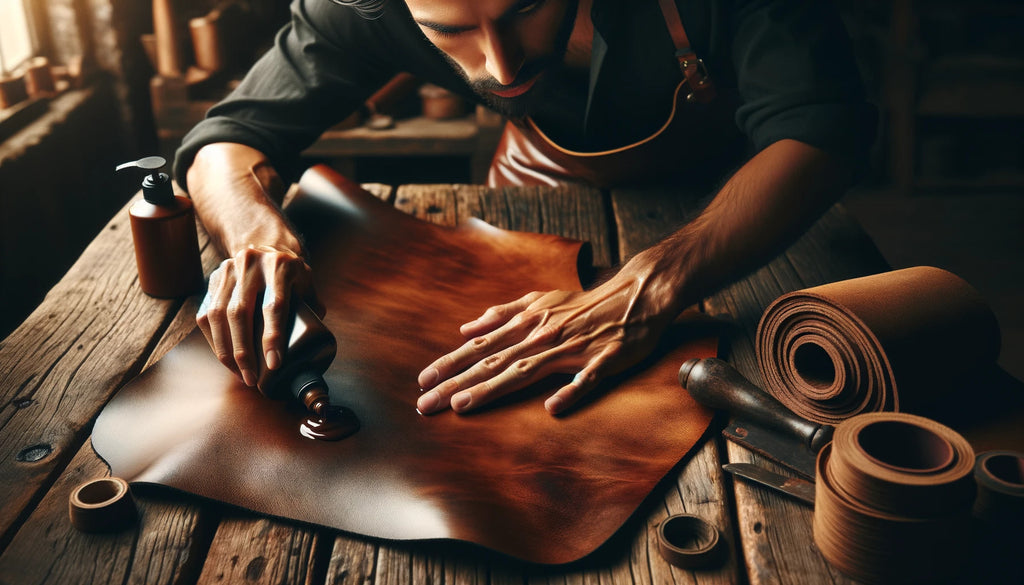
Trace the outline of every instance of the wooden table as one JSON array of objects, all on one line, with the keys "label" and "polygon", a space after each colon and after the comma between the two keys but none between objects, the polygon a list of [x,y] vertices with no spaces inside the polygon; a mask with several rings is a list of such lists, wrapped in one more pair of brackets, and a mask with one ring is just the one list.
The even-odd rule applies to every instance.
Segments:
[{"label": "wooden table", "polygon": [[[33,314],[0,345],[0,457],[0,584],[59,583],[216,583],[220,582],[345,584],[470,583],[660,584],[665,583],[851,583],[827,564],[816,550],[811,533],[812,508],[723,475],[720,465],[729,460],[767,462],[713,433],[684,463],[676,467],[610,542],[582,561],[561,567],[530,566],[457,542],[395,543],[367,539],[328,529],[268,518],[160,488],[135,489],[141,515],[139,526],[110,536],[78,533],[68,521],[68,497],[75,485],[109,474],[105,464],[94,453],[90,441],[91,425],[109,397],[193,329],[198,297],[181,301],[149,299],[138,287],[126,206],[111,220]],[[492,190],[478,186],[404,186],[394,191],[378,184],[371,189],[404,211],[431,222],[451,224],[472,215],[506,229],[552,233],[592,242],[597,266],[610,266],[640,251],[694,213],[693,199],[668,192],[525,189]],[[786,291],[884,270],[888,268],[869,239],[841,207],[835,207],[796,244],[769,265],[704,302],[706,311],[735,321],[734,333],[724,340],[723,354],[751,379],[760,382],[753,351],[753,333],[767,303]],[[730,548],[727,562],[720,569],[692,572],[672,568],[657,555],[654,528],[666,515],[687,511],[717,524]],[[207,272],[219,261],[202,235]]]}]

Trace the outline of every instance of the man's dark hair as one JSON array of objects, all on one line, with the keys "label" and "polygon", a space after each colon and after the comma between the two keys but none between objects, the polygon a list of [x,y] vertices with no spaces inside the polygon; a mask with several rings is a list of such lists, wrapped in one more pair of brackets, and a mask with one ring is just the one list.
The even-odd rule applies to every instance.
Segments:
[{"label": "man's dark hair", "polygon": [[332,0],[334,3],[352,8],[362,17],[368,19],[374,19],[378,18],[383,14],[383,10],[386,0]]}]

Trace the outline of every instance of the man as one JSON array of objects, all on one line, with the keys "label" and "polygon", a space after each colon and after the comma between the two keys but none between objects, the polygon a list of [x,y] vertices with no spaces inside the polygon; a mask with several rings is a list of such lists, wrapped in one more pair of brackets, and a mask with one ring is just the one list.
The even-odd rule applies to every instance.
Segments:
[{"label": "man", "polygon": [[[686,307],[776,255],[840,197],[861,165],[873,135],[874,110],[865,102],[841,22],[825,0],[718,1],[714,0],[317,0],[297,0],[291,22],[237,90],[186,137],[176,159],[176,177],[190,192],[201,220],[227,259],[211,276],[209,292],[197,320],[219,359],[253,386],[259,359],[272,369],[280,365],[284,342],[281,325],[291,294],[316,302],[301,243],[279,211],[280,181],[275,170],[289,171],[298,153],[397,72],[406,71],[489,106],[511,119],[490,174],[492,185],[584,181],[599,186],[652,182],[684,186],[721,175],[737,144],[748,144],[753,153],[725,182],[700,216],[656,245],[632,258],[611,278],[591,290],[535,292],[484,313],[460,329],[467,342],[423,369],[418,410],[425,415],[449,408],[464,413],[555,373],[576,374],[572,381],[546,399],[544,406],[552,414],[562,413],[605,378],[636,363],[651,351],[667,325]],[[253,312],[263,311],[265,355],[254,355]]]}]

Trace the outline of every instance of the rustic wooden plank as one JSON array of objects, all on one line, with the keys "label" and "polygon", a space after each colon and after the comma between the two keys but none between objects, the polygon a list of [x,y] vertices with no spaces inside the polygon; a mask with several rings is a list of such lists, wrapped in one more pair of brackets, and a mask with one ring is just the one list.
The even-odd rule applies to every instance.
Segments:
[{"label": "rustic wooden plank", "polygon": [[[646,535],[637,541],[629,567],[635,583],[733,583],[741,581],[742,565],[737,555],[737,535],[733,524],[728,491],[729,481],[720,467],[725,459],[722,442],[718,438],[719,421],[715,420],[706,440],[675,473],[674,489],[668,490],[660,497],[661,505],[648,517]],[[615,190],[610,194],[618,232],[619,252],[623,261],[652,245],[696,216],[702,207],[701,193],[677,193],[666,190]],[[728,550],[727,561],[717,570],[685,571],[666,564],[657,551],[656,529],[659,522],[669,515],[684,512],[698,515],[719,528]]]},{"label": "rustic wooden plank", "polygon": [[369,585],[373,581],[377,557],[377,546],[357,537],[353,537],[343,534],[337,534],[334,538],[331,554],[328,565],[326,583],[333,585]]},{"label": "rustic wooden plank", "polygon": [[[800,239],[774,260],[744,279],[724,289],[707,301],[706,306],[710,313],[734,319],[737,333],[730,341],[728,359],[749,379],[760,386],[762,381],[755,354],[756,327],[765,308],[780,295],[794,290],[883,270],[886,266],[877,250],[863,232],[842,208],[837,206],[831,210]],[[854,582],[829,566],[814,546],[811,523],[813,510],[785,497],[738,480],[734,485],[739,533],[750,582],[754,585],[773,583],[809,584],[824,583],[848,584]],[[727,444],[727,455],[731,462],[750,462],[786,474],[786,470],[766,459],[732,443]]]},{"label": "rustic wooden plank", "polygon": [[[67,517],[67,497],[79,483],[109,474],[109,468],[93,451],[91,442],[87,441],[14,538],[13,542],[0,559],[0,575],[4,575],[8,567],[15,567],[12,572],[20,575],[17,581],[0,578],[1,583],[88,583],[114,581],[135,584],[193,582],[199,573],[206,547],[216,525],[216,517],[209,507],[184,495],[134,488],[141,519],[137,529],[128,530],[129,538],[120,535],[103,537],[83,535],[74,530]],[[147,360],[146,367],[157,360],[195,327],[195,315],[201,295],[193,295],[185,300]],[[200,228],[204,265],[209,271],[219,260]],[[109,579],[99,578],[96,573],[96,558],[100,551],[114,561],[103,569],[109,572]],[[74,546],[43,546],[45,542],[68,543]],[[33,567],[36,572],[24,572],[23,567]]]},{"label": "rustic wooden plank", "polygon": [[[785,252],[804,286],[814,286],[887,271],[891,268],[865,231],[841,204],[837,204],[809,229],[805,235]],[[827,250],[828,262],[821,262],[817,259]]]},{"label": "rustic wooden plank", "polygon": [[128,216],[129,201],[101,231],[68,272],[24,323],[0,344],[0,478],[0,548],[10,541],[15,530],[85,441],[91,422],[115,390],[140,372],[157,340],[183,302],[150,298],[139,290]]},{"label": "rustic wooden plank", "polygon": [[84,482],[109,475],[108,467],[93,451],[91,443],[87,441],[61,476],[49,490],[0,558],[0,583],[26,585],[50,583],[63,585],[103,583],[153,584],[194,582],[200,568],[204,549],[212,531],[211,515],[205,507],[179,495],[164,493],[144,496],[133,487],[140,518],[137,525],[113,534],[85,534],[74,529],[68,517],[68,499],[72,490]]},{"label": "rustic wooden plank", "polygon": [[551,189],[529,187],[496,190],[477,185],[404,185],[397,190],[396,207],[421,219],[440,225],[453,226],[471,217],[476,217],[503,229],[536,233],[554,234],[591,243],[594,266],[605,267],[612,265],[612,247],[608,233],[608,225],[601,193],[597,190],[581,187],[570,187]]},{"label": "rustic wooden plank", "polygon": [[694,218],[704,206],[703,192],[677,192],[664,189],[647,189],[645,190],[614,190],[611,195],[611,199],[622,262],[626,261],[637,253],[653,245]]},{"label": "rustic wooden plank", "polygon": [[479,128],[474,114],[462,118],[443,120],[437,120],[424,117],[397,120],[394,128],[386,130],[376,130],[363,126],[347,129],[325,131],[312,146],[303,152],[304,156],[334,157],[351,156],[422,156],[473,155],[479,141]]},{"label": "rustic wooden plank", "polygon": [[239,512],[222,519],[215,535],[198,581],[198,585],[207,585],[215,583],[264,583],[270,585],[311,583],[315,577],[313,569],[317,562],[317,550],[321,537],[311,528],[300,529],[279,521],[251,516]]},{"label": "rustic wooden plank", "polygon": [[[814,544],[812,527],[813,509],[794,500],[744,481],[734,481],[738,522],[751,585],[770,584],[814,585],[831,583],[837,585],[855,585],[855,581],[832,568],[822,556]],[[784,468],[734,443],[726,442],[730,462],[748,462],[784,474],[790,474]]]},{"label": "rustic wooden plank", "polygon": [[443,226],[453,226],[458,224],[461,218],[457,215],[456,194],[461,187],[457,185],[437,184],[439,185],[404,185],[398,188],[395,200],[396,208],[424,221]]},{"label": "rustic wooden plank", "polygon": [[582,186],[567,186],[556,188],[526,187],[489,191],[481,198],[478,217],[505,229],[558,235],[591,243],[593,257],[593,266],[608,267],[615,263],[613,244],[610,234],[611,225],[605,209],[604,197],[600,191]]}]

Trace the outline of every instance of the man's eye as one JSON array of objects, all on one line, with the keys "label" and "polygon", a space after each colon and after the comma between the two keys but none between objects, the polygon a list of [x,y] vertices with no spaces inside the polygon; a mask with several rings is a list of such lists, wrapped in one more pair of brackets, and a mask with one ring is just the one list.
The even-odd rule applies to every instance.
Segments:
[{"label": "man's eye", "polygon": [[538,8],[543,4],[545,0],[536,0],[531,2],[527,2],[519,6],[516,10],[516,14],[520,15],[525,14],[532,12]]}]

